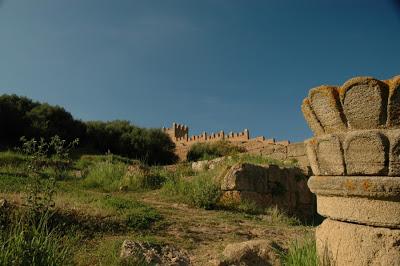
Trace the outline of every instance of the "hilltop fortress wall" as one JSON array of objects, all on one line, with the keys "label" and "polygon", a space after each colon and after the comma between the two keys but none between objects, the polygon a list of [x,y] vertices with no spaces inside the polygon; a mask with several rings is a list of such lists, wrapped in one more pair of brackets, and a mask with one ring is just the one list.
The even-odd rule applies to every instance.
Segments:
[{"label": "hilltop fortress wall", "polygon": [[186,160],[186,156],[191,146],[196,143],[207,143],[221,140],[225,140],[245,149],[247,153],[265,155],[275,159],[284,160],[293,159],[297,160],[302,168],[308,168],[309,164],[306,154],[305,146],[303,142],[299,143],[291,143],[288,140],[278,141],[272,138],[268,139],[262,136],[251,138],[249,130],[245,129],[241,132],[231,132],[227,134],[223,131],[216,133],[208,134],[204,132],[200,135],[189,136],[189,126],[173,123],[171,128],[162,128],[163,131],[168,134],[176,146],[176,153],[181,160]]}]

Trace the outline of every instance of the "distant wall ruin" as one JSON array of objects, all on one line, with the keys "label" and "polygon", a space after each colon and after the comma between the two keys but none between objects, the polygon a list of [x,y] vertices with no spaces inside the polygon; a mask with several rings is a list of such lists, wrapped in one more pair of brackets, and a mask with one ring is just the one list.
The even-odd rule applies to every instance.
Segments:
[{"label": "distant wall ruin", "polygon": [[223,131],[216,133],[208,134],[204,132],[200,135],[189,136],[189,127],[178,123],[173,123],[170,128],[161,128],[167,134],[168,134],[176,146],[176,153],[181,160],[186,160],[186,156],[191,146],[192,145],[199,142],[204,143],[212,142],[221,140],[225,140],[245,149],[248,153],[268,156],[274,159],[285,160],[293,159],[298,161],[301,168],[308,168],[309,164],[306,154],[305,146],[303,142],[299,143],[291,143],[287,140],[277,141],[273,138],[267,139],[263,136],[252,138],[251,139],[249,130],[245,129],[241,132],[231,132],[227,134]]}]

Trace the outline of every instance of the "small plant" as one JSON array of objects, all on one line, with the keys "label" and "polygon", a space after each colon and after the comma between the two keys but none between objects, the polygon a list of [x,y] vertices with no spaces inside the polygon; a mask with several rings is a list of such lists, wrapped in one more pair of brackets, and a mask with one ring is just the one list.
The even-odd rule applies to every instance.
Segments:
[{"label": "small plant", "polygon": [[287,253],[281,255],[282,259],[283,265],[288,266],[319,266],[318,259],[316,248],[316,244],[314,239],[310,237],[306,237],[303,241],[297,241],[293,242],[289,249]]}]

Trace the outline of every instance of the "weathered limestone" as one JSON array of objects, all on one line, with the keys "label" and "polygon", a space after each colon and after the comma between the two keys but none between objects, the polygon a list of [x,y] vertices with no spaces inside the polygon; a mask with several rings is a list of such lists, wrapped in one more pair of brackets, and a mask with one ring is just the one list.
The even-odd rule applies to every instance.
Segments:
[{"label": "weathered limestone", "polygon": [[386,136],[378,132],[368,131],[358,131],[347,134],[344,143],[344,147],[346,166],[348,175],[388,175],[388,154],[389,144]]},{"label": "weathered limestone", "polygon": [[388,93],[389,91],[387,84],[375,79],[368,77],[361,77],[357,78],[353,78],[345,83],[340,90],[341,101],[342,101],[344,113],[351,129],[371,129],[378,128],[386,126]]},{"label": "weathered limestone", "polygon": [[339,265],[364,266],[368,265],[385,266],[400,266],[400,261],[399,257],[400,251],[400,230],[394,230],[381,227],[375,227],[337,221],[331,219],[327,219],[316,229],[317,243],[317,251],[321,260],[327,262],[321,265]]},{"label": "weathered limestone", "polygon": [[315,213],[314,205],[315,201],[313,195],[307,187],[307,179],[301,169],[297,168],[287,168],[274,165],[269,165],[263,166],[246,163],[238,163],[230,168],[221,180],[221,189],[223,193],[220,201],[229,205],[235,203],[239,203],[247,200],[255,203],[264,208],[277,206],[289,214],[295,215],[306,220],[312,218]]},{"label": "weathered limestone", "polygon": [[398,76],[389,81],[389,91],[388,110],[388,126],[392,127],[396,127],[400,126],[400,76]]},{"label": "weathered limestone", "polygon": [[302,108],[303,115],[304,115],[309,126],[314,133],[316,135],[320,135],[325,133],[324,129],[320,123],[310,105],[310,102],[308,98],[304,99],[301,109]]},{"label": "weathered limestone", "polygon": [[314,176],[309,179],[308,184],[311,191],[317,195],[317,212],[327,218],[316,230],[317,248],[321,262],[330,265],[400,265],[400,129],[400,97],[399,92],[400,76],[391,80],[381,81],[368,77],[355,78],[348,81],[340,88],[324,86],[311,90],[309,97],[305,102],[311,101],[310,109],[303,114],[310,125],[316,121],[310,114],[315,114],[323,130],[315,131],[312,127],[315,137],[305,142],[307,153]]},{"label": "weathered limestone", "polygon": [[324,129],[325,133],[331,133],[346,130],[346,124],[344,120],[345,119],[342,113],[340,101],[338,92],[335,87],[327,86],[322,86],[310,90],[309,97],[311,102],[311,106],[313,110]]}]

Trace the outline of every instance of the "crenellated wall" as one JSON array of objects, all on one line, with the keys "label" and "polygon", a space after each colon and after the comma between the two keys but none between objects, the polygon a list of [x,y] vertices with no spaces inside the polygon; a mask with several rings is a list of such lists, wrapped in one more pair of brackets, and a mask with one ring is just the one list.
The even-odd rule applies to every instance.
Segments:
[{"label": "crenellated wall", "polygon": [[163,131],[169,135],[176,145],[176,153],[181,160],[186,160],[186,156],[191,146],[192,145],[199,142],[202,143],[224,140],[228,141],[237,146],[244,148],[247,153],[265,155],[275,159],[284,160],[296,159],[299,163],[299,166],[305,169],[308,169],[309,163],[306,154],[304,143],[291,143],[287,140],[277,141],[273,138],[267,139],[263,136],[252,138],[250,138],[250,133],[248,129],[245,129],[241,132],[231,132],[227,134],[223,131],[216,133],[207,134],[205,131],[200,135],[189,136],[189,128],[185,125],[174,123],[171,128],[163,128]]}]

